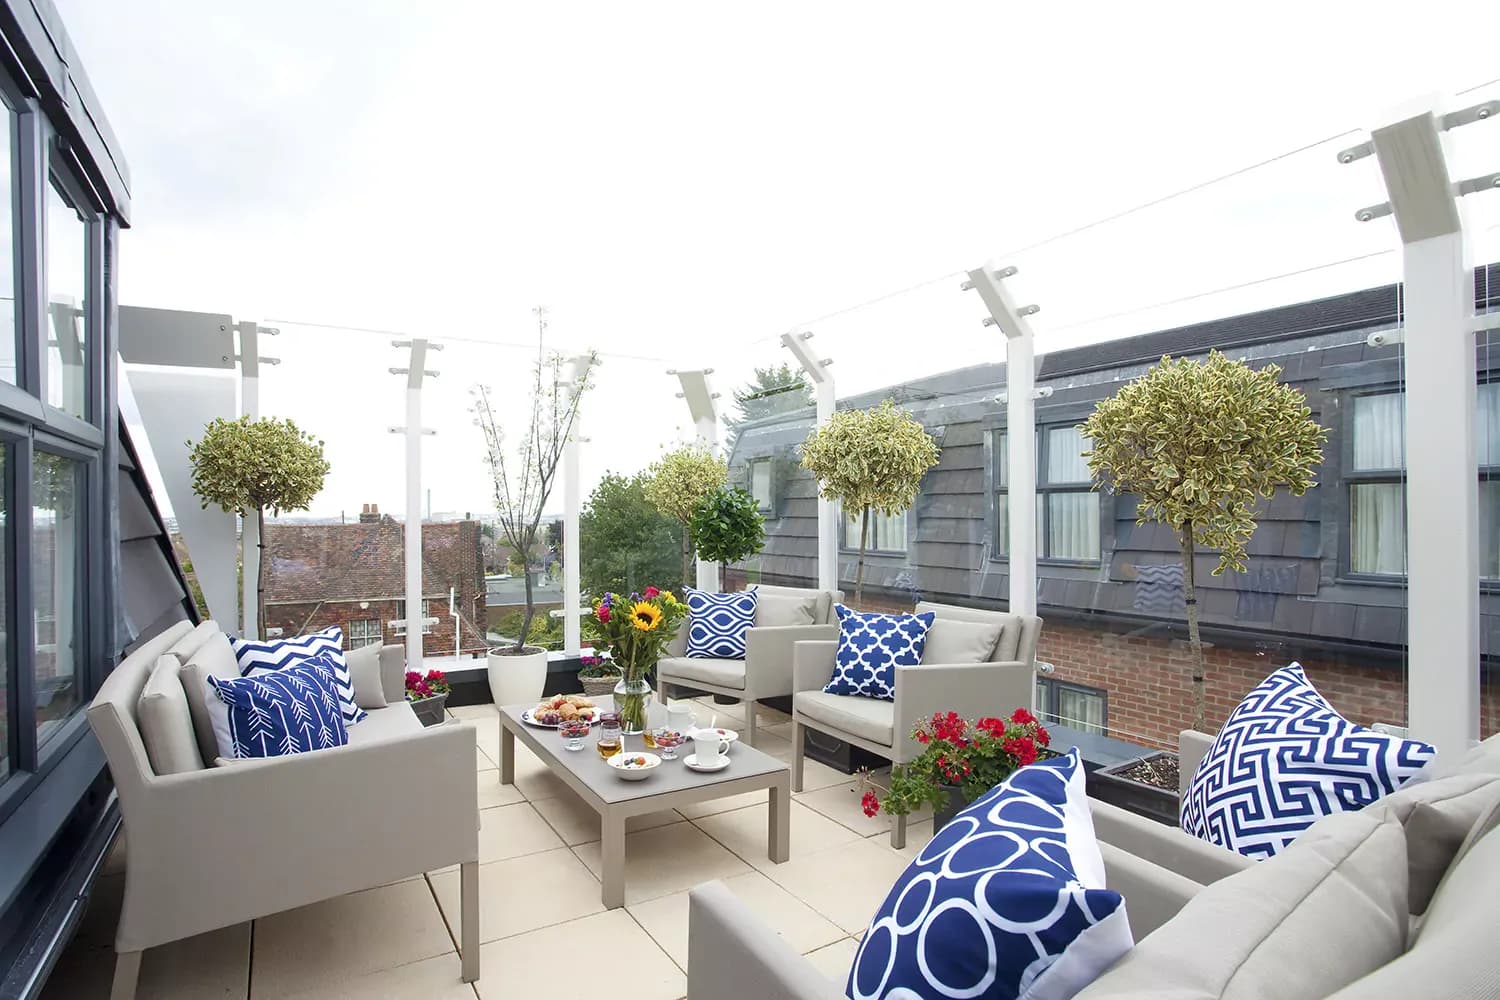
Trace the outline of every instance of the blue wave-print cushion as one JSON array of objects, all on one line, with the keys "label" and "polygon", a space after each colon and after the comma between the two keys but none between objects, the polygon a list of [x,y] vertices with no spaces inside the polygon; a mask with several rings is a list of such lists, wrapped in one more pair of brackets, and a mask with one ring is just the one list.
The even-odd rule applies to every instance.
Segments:
[{"label": "blue wave-print cushion", "polygon": [[744,659],[746,655],[746,634],[754,623],[757,601],[755,590],[732,593],[709,593],[689,588],[687,592],[689,615],[686,655],[691,658]]},{"label": "blue wave-print cushion", "polygon": [[911,614],[885,614],[856,612],[840,604],[834,608],[839,621],[839,633],[834,672],[823,690],[829,694],[856,695],[894,701],[896,666],[919,666],[928,631],[936,618],[933,613]]}]

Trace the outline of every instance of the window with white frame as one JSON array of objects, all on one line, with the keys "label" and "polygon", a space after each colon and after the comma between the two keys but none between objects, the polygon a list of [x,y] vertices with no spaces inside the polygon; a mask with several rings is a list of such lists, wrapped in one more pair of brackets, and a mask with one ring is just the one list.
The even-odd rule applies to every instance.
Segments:
[{"label": "window with white frame", "polygon": [[1106,735],[1108,692],[1104,689],[1046,677],[1037,677],[1037,715],[1043,722],[1066,726],[1083,732]]},{"label": "window with white frame", "polygon": [[348,635],[349,649],[358,648],[362,646],[381,643],[383,639],[383,634],[381,623],[376,619],[357,619],[349,621],[348,628]]},{"label": "window with white frame", "polygon": [[[907,552],[907,512],[892,515],[888,515],[872,509],[869,514],[866,543],[866,551],[902,553]],[[845,516],[843,544],[844,549],[857,550],[860,546],[862,526],[860,512]]]},{"label": "window with white frame", "polygon": [[[393,624],[399,634],[404,635],[406,626],[406,602],[402,600],[396,602],[396,615]],[[431,634],[434,625],[428,620],[430,616],[430,601],[425,599],[422,602],[423,634]]]},{"label": "window with white frame", "polygon": [[[1091,476],[1084,455],[1092,444],[1074,425],[1041,428],[1038,437],[1037,468],[1037,553],[1039,558],[1067,561],[1098,561],[1100,557],[1100,517],[1099,494],[1091,488]],[[1007,431],[997,430],[994,439],[994,555],[1003,556],[1009,554],[1008,465]]]},{"label": "window with white frame", "polygon": [[773,463],[771,459],[753,460],[749,465],[749,491],[755,500],[758,508],[763,513],[774,512],[774,492]]},{"label": "window with white frame", "polygon": [[[1404,414],[1404,394],[1398,391],[1356,395],[1351,404],[1349,463],[1345,472],[1349,501],[1349,571],[1360,574],[1399,576],[1406,572]],[[1487,579],[1500,579],[1500,382],[1478,385],[1475,432],[1479,482],[1480,574]]]}]

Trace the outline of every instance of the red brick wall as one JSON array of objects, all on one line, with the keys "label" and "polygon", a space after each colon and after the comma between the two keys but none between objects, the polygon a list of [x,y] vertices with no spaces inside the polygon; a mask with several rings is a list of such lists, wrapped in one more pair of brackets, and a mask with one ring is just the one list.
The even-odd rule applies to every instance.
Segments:
[{"label": "red brick wall", "polygon": [[[357,602],[325,602],[321,604],[278,604],[267,607],[267,628],[280,628],[285,637],[317,631],[335,625],[349,632],[351,621],[375,618],[382,624],[383,643],[388,644],[404,644],[404,636],[388,624],[398,617],[399,601],[369,601],[369,608],[361,608]],[[424,636],[423,646],[425,654],[433,656],[451,656],[454,649],[454,621],[447,613],[447,601],[433,599],[429,606],[429,616],[438,619]],[[485,652],[488,644],[470,628],[464,627],[461,651],[465,655]],[[473,610],[465,608],[465,616],[476,623],[481,633],[486,627],[486,609],[481,599]]]}]

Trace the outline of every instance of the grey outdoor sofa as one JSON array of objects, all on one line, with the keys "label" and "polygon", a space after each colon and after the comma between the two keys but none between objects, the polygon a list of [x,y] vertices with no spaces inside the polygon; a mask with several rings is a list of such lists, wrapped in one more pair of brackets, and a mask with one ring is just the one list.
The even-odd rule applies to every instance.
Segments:
[{"label": "grey outdoor sofa", "polygon": [[133,998],[144,949],[452,865],[460,865],[462,979],[478,979],[478,800],[474,774],[476,735],[472,726],[453,721],[425,729],[405,701],[402,648],[349,652],[357,700],[369,717],[350,726],[348,745],[308,753],[214,765],[212,737],[195,726],[185,682],[202,670],[221,677],[239,676],[233,652],[220,626],[209,620],[195,629],[184,621],[139,646],[106,679],[86,714],[105,754],[119,795],[126,840],[125,893],[116,936],[117,961],[111,1000]]},{"label": "grey outdoor sofa", "polygon": [[[1393,997],[1469,1000],[1500,996],[1500,959],[1493,947],[1493,932],[1500,922],[1500,737],[1495,735],[1453,763],[1439,761],[1432,779],[1408,786],[1359,812],[1330,816],[1308,829],[1290,849],[1259,863],[1095,800],[1090,801],[1109,886],[1124,896],[1137,946],[1078,996],[1078,1000],[1139,1000],[1164,995],[1166,980],[1184,997],[1330,996],[1342,1000],[1382,1000]],[[844,992],[756,918],[739,899],[717,882],[695,888],[690,897],[688,1000],[723,1000],[752,995],[765,1000],[835,1000]],[[1333,923],[1371,928],[1369,950],[1327,945]],[[1185,734],[1184,760],[1202,760],[1203,734]],[[1383,866],[1357,854],[1383,837]],[[1330,875],[1311,884],[1304,880],[1309,865],[1329,867]],[[1382,927],[1377,920],[1380,903],[1400,904]],[[1286,985],[1285,977],[1300,978],[1295,989]]]}]

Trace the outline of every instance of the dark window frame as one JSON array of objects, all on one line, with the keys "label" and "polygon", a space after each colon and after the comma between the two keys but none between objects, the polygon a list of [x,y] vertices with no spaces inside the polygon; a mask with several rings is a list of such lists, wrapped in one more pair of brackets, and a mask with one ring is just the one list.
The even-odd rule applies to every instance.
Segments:
[{"label": "dark window frame", "polygon": [[[1075,483],[1054,483],[1050,481],[1050,430],[1076,427],[1078,421],[1053,421],[1037,424],[1035,452],[1037,471],[1036,493],[1037,527],[1037,565],[1092,568],[1101,567],[1106,546],[1106,506],[1103,501],[1103,491],[1094,489],[1091,482]],[[1047,501],[1048,495],[1091,493],[1101,498],[1096,506],[1095,515],[1098,522],[1098,548],[1094,557],[1082,559],[1049,555],[1047,550],[1052,516]],[[989,430],[988,452],[990,468],[988,473],[991,558],[996,561],[1009,561],[1008,535],[1002,548],[1002,533],[1008,532],[1008,516],[1001,518],[999,508],[999,497],[1009,496],[1010,488],[1003,463],[1009,448],[1001,443],[1008,440],[1008,428],[1002,425]]]},{"label": "dark window frame", "polygon": [[1101,735],[1107,735],[1109,730],[1109,693],[1107,688],[1097,687],[1050,676],[1038,675],[1036,679],[1037,715],[1043,722],[1065,726],[1082,731],[1076,720],[1070,722],[1062,719],[1058,712],[1058,693],[1064,690],[1090,697],[1098,697],[1101,703]]}]

